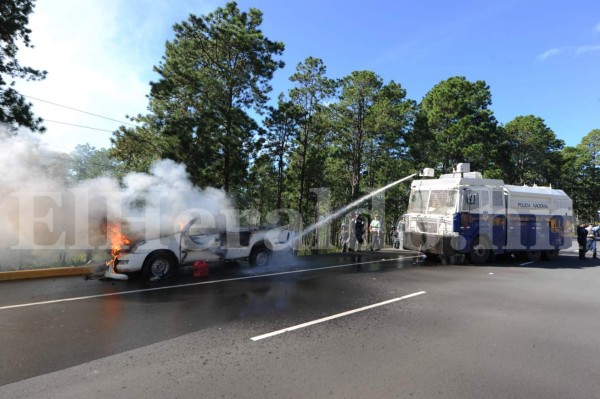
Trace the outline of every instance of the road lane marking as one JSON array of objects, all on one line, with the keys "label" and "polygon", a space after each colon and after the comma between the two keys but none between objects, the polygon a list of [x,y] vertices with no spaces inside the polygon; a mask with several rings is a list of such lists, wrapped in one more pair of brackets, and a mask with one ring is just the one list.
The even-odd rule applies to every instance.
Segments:
[{"label": "road lane marking", "polygon": [[119,292],[86,296],[67,298],[45,301],[12,305],[0,306],[0,310],[5,310],[33,306],[50,304],[66,302],[89,299],[123,295],[162,290],[194,286],[220,283],[225,282],[244,280],[256,278],[277,276],[290,274],[324,270],[338,268],[375,263],[396,261],[415,258],[420,256],[415,256],[399,257],[391,259],[384,259],[373,261],[353,263],[309,269],[304,269],[249,276],[218,280],[207,281],[169,286]]},{"label": "road lane marking", "polygon": [[529,261],[531,262],[526,262],[519,265],[522,266],[528,265],[534,263],[535,263],[535,261]]},{"label": "road lane marking", "polygon": [[257,336],[251,338],[251,340],[256,341],[260,340],[284,333],[292,331],[327,321],[370,309],[413,297],[421,295],[427,293],[424,291],[420,291],[415,293],[392,299],[382,302],[366,306],[352,310],[340,313],[330,316],[316,320],[304,323],[283,329]]}]

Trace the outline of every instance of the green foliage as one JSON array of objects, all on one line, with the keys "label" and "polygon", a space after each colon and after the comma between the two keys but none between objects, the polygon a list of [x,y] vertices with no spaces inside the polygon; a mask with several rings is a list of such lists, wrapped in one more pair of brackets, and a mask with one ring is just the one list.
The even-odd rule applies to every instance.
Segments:
[{"label": "green foliage", "polygon": [[574,204],[574,211],[581,220],[586,221],[590,221],[595,220],[598,216],[598,210],[600,210],[600,129],[594,129],[583,138],[580,144],[575,147],[567,147],[562,150],[562,172],[561,187],[572,197]]},{"label": "green foliage", "polygon": [[240,198],[237,202],[238,208],[245,209],[253,209],[257,210],[263,219],[261,223],[265,223],[264,217],[271,211],[275,209],[280,209],[277,205],[277,171],[270,156],[266,154],[262,154],[255,159],[251,166],[247,182],[247,193]]},{"label": "green foliage", "polygon": [[290,101],[285,101],[284,96],[280,94],[277,108],[269,108],[269,114],[265,119],[264,124],[267,130],[265,137],[265,142],[263,146],[268,153],[273,157],[276,167],[277,188],[276,197],[276,209],[282,208],[282,201],[286,168],[289,162],[289,157],[294,138],[298,135],[299,121],[302,113],[300,108]]},{"label": "green foliage", "polygon": [[42,132],[46,129],[42,125],[42,119],[34,116],[31,109],[31,104],[26,102],[25,98],[14,89],[15,79],[24,79],[28,81],[40,80],[45,78],[47,72],[20,65],[17,59],[18,45],[19,40],[27,47],[33,47],[29,35],[31,31],[27,27],[29,20],[29,16],[32,12],[34,7],[34,0],[2,0],[0,4],[0,122],[6,123],[13,132],[20,126],[26,127],[34,131]]},{"label": "green foliage", "polygon": [[470,162],[473,170],[484,171],[494,168],[501,156],[499,152],[502,142],[493,112],[488,108],[491,104],[491,91],[484,81],[469,82],[463,77],[453,77],[439,83],[427,93],[421,103],[416,127],[409,140],[409,144],[414,147],[413,155],[419,164],[425,164],[445,172],[451,171],[454,165],[461,162]]},{"label": "green foliage", "polygon": [[[491,109],[492,97],[490,89],[484,81],[469,82],[465,77],[452,77],[436,84],[424,97],[420,104],[408,98],[403,86],[393,81],[386,84],[374,71],[355,71],[339,80],[328,78],[326,65],[319,58],[309,57],[298,64],[290,79],[293,87],[285,94],[281,94],[275,107],[266,107],[273,73],[284,64],[276,58],[282,54],[284,44],[266,39],[259,29],[263,15],[256,8],[242,13],[233,2],[205,16],[194,16],[174,26],[175,38],[166,44],[165,56],[155,70],[161,78],[151,84],[148,113],[132,119],[141,125],[137,128],[120,128],[113,137],[114,146],[108,154],[118,160],[119,174],[129,170],[146,171],[154,160],[168,158],[185,164],[193,182],[199,186],[221,187],[228,191],[240,209],[256,209],[262,217],[277,208],[296,208],[308,225],[317,219],[317,208],[327,206],[325,199],[318,205],[315,189],[328,188],[330,210],[336,210],[365,194],[415,172],[422,167],[434,167],[439,172],[449,172],[458,162],[470,162],[472,170],[483,172],[485,177],[500,178],[509,183],[551,185],[565,190],[574,200],[576,212],[587,217],[594,216],[600,200],[599,174],[600,131],[594,130],[576,147],[565,147],[541,118],[531,115],[519,116],[504,126],[498,124]],[[406,209],[409,184],[400,184],[385,192],[385,227],[388,232]],[[261,127],[254,119],[266,112]],[[362,207],[372,206],[368,200]]]},{"label": "green foliage", "polygon": [[295,174],[289,177],[297,183],[297,194],[291,197],[297,201],[297,210],[302,213],[308,211],[309,187],[320,187],[323,181],[321,170],[318,166],[322,164],[323,155],[322,151],[325,147],[325,134],[327,130],[327,120],[324,114],[326,108],[324,103],[335,94],[337,86],[336,82],[326,76],[326,68],[322,60],[314,57],[309,57],[303,62],[298,64],[295,72],[289,79],[295,85],[289,92],[290,102],[295,106],[299,113],[298,118],[298,130],[293,142],[294,151],[291,157],[290,165]]},{"label": "green foliage", "polygon": [[[115,135],[114,143],[117,150],[112,153],[116,158],[135,168],[147,166],[156,157],[173,159],[186,165],[194,183],[202,187],[210,185],[223,188],[227,191],[242,187],[248,172],[249,159],[258,149],[254,136],[261,133],[256,122],[247,113],[251,108],[260,113],[264,109],[270,87],[269,82],[277,68],[283,67],[284,63],[273,58],[283,53],[284,44],[266,39],[259,28],[262,22],[262,13],[253,7],[247,12],[241,12],[235,2],[231,2],[202,18],[191,14],[188,20],[174,26],[175,36],[173,42],[167,42],[165,55],[160,65],[153,69],[161,76],[158,82],[151,83],[149,114],[135,118],[143,127],[134,129],[123,129]],[[138,140],[159,151],[139,156],[134,144]]]},{"label": "green foliage", "polygon": [[77,181],[85,180],[107,175],[111,175],[117,166],[115,161],[110,158],[109,154],[109,150],[103,148],[101,149],[97,149],[87,144],[83,145],[77,145],[70,155],[71,161],[71,175],[74,180]]},{"label": "green foliage", "polygon": [[557,139],[553,131],[547,127],[542,119],[533,115],[518,116],[506,125],[504,129],[506,137],[510,144],[511,154],[507,154],[511,160],[508,181],[517,184],[529,184],[548,185],[559,180],[561,157],[560,151],[564,146],[564,142]]},{"label": "green foliage", "polygon": [[356,71],[341,80],[341,93],[338,102],[332,105],[332,142],[338,148],[339,156],[348,161],[345,168],[347,172],[343,179],[350,184],[350,199],[356,199],[362,194],[360,181],[367,178],[367,187],[373,187],[377,184],[387,184],[388,175],[380,173],[383,165],[392,165],[393,161],[405,156],[407,151],[405,139],[414,119],[415,103],[406,99],[406,91],[398,84],[394,82],[384,85],[382,79],[372,71]]}]

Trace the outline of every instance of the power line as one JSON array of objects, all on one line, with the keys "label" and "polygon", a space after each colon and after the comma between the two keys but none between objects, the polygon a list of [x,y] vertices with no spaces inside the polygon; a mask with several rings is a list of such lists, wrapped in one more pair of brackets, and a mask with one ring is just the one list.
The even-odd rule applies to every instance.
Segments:
[{"label": "power line", "polygon": [[91,127],[74,124],[63,122],[46,119],[43,119],[44,122],[58,123],[59,124],[68,125],[77,127],[84,128],[101,131],[113,133],[114,131],[115,130],[110,130],[102,129]]},{"label": "power line", "polygon": [[[64,155],[60,155],[40,154],[40,158],[41,157],[72,163],[72,164],[81,162],[81,160],[74,159],[71,155],[65,153]],[[85,163],[88,164],[109,169],[113,169],[117,166],[117,162],[114,164],[110,164],[100,163],[88,160],[85,161]]]},{"label": "power line", "polygon": [[114,121],[123,124],[128,125],[134,127],[136,127],[136,125],[121,121],[111,118],[96,114],[81,110],[71,107],[59,104],[49,101],[37,98],[31,96],[23,95],[23,97],[43,102],[57,106],[65,108],[86,114],[101,118],[108,120]]}]

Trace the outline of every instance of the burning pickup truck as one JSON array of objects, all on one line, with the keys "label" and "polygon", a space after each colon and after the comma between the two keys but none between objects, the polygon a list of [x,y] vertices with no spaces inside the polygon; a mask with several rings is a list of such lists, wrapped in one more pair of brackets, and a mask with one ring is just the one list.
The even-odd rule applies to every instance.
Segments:
[{"label": "burning pickup truck", "polygon": [[150,280],[159,279],[173,274],[181,266],[190,265],[197,261],[216,261],[248,259],[249,263],[256,266],[263,266],[269,263],[272,252],[288,248],[290,233],[286,227],[267,229],[247,228],[239,227],[223,230],[216,228],[208,228],[193,218],[182,230],[174,234],[150,240],[141,240],[129,239],[115,252],[113,244],[112,260],[107,263],[108,268],[107,277],[120,278],[125,278],[127,273],[141,272],[144,279]]}]

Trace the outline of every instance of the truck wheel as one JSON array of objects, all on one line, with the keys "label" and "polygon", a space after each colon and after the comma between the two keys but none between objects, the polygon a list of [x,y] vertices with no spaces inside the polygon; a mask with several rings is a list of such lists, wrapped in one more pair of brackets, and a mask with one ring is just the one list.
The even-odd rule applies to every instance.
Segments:
[{"label": "truck wheel", "polygon": [[542,259],[548,261],[556,260],[558,257],[559,251],[557,250],[548,250],[542,252]]},{"label": "truck wheel", "polygon": [[518,261],[528,261],[528,255],[526,251],[517,251],[519,252],[515,252],[515,259]]},{"label": "truck wheel", "polygon": [[253,248],[249,257],[249,263],[253,266],[264,266],[268,264],[270,259],[271,253],[269,249],[261,245]]},{"label": "truck wheel", "polygon": [[528,251],[527,254],[527,258],[529,261],[533,261],[533,262],[541,260],[540,259],[542,254],[541,251]]},{"label": "truck wheel", "polygon": [[173,273],[175,268],[175,262],[173,258],[170,254],[166,253],[157,253],[149,256],[146,260],[143,267],[142,272],[144,279],[149,281],[166,277]]},{"label": "truck wheel", "polygon": [[471,244],[470,250],[468,254],[469,259],[471,263],[476,264],[482,264],[488,261],[490,254],[489,246],[487,240],[484,238],[476,237]]}]

